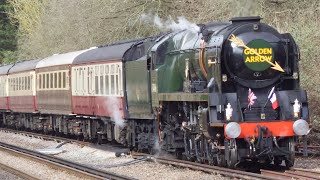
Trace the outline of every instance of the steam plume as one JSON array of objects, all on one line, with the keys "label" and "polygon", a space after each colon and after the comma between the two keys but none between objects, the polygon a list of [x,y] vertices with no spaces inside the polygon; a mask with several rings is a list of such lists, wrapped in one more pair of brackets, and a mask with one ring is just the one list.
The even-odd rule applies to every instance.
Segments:
[{"label": "steam plume", "polygon": [[108,109],[108,111],[111,116],[111,120],[114,121],[115,125],[121,127],[122,129],[125,125],[125,121],[122,117],[120,107],[119,100],[115,97],[109,96],[106,101],[106,106]]},{"label": "steam plume", "polygon": [[200,30],[199,26],[198,26],[194,23],[189,22],[186,18],[181,16],[177,18],[177,22],[174,21],[170,15],[167,20],[163,20],[156,14],[150,14],[152,13],[145,14],[145,13],[141,15],[141,19],[143,22],[152,24],[160,29],[170,30],[175,31],[183,30],[187,30],[191,31],[195,33],[199,32]]}]

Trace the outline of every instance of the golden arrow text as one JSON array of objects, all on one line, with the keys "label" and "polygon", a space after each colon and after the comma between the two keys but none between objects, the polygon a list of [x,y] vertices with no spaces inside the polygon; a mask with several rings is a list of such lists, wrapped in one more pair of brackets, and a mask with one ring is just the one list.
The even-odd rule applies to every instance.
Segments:
[{"label": "golden arrow text", "polygon": [[233,34],[232,34],[229,40],[229,41],[234,42],[237,46],[242,47],[249,50],[253,53],[261,58],[271,65],[273,66],[271,68],[281,72],[285,72],[281,66],[275,61],[275,63],[272,62],[267,60],[266,58],[255,51],[254,49],[250,48],[244,44],[244,43],[241,39],[237,37]]}]

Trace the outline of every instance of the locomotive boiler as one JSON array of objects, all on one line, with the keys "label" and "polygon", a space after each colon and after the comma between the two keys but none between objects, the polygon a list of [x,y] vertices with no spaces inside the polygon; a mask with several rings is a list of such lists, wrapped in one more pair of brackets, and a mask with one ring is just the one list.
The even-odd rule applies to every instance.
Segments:
[{"label": "locomotive boiler", "polygon": [[309,124],[308,104],[306,91],[300,88],[299,77],[299,49],[290,33],[280,33],[272,27],[261,22],[261,17],[237,17],[225,23],[216,22],[198,25],[199,31],[182,30],[164,33],[157,36],[119,42],[112,44],[48,57],[44,59],[20,62],[0,67],[0,94],[1,124],[15,128],[42,131],[49,133],[71,135],[81,139],[101,142],[116,141],[134,150],[153,152],[161,150],[174,154],[180,158],[233,168],[242,162],[249,161],[280,164],[284,161],[287,167],[294,166],[294,146],[296,139],[309,133]]}]

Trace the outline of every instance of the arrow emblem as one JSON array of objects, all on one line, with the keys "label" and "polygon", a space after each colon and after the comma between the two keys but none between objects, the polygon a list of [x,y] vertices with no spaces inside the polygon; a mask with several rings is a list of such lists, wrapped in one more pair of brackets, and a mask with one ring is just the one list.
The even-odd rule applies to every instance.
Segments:
[{"label": "arrow emblem", "polygon": [[264,56],[260,55],[256,50],[249,47],[245,45],[243,41],[239,38],[237,37],[233,34],[231,34],[231,36],[229,40],[230,41],[236,44],[237,46],[242,47],[249,50],[251,52],[263,59],[264,61],[268,63],[272,66],[271,68],[278,71],[283,72],[285,72],[281,66],[275,61],[275,63],[272,62],[267,60]]}]

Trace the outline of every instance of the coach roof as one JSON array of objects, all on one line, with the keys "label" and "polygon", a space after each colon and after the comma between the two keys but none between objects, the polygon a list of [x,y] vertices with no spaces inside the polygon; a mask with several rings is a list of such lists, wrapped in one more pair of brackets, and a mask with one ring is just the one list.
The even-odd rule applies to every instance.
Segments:
[{"label": "coach roof", "polygon": [[25,71],[34,70],[37,64],[40,60],[38,59],[34,59],[36,60],[31,60],[18,62],[13,65],[13,67],[9,70],[9,74],[14,73],[21,72]]},{"label": "coach roof", "polygon": [[8,65],[0,66],[0,75],[6,75],[7,74],[9,70],[14,64],[10,64]]},{"label": "coach roof", "polygon": [[72,64],[72,63],[77,56],[89,50],[96,48],[97,47],[94,47],[89,49],[77,51],[65,53],[63,54],[56,54],[46,58],[42,60],[37,64],[36,68],[41,68],[53,66],[65,65]]},{"label": "coach roof", "polygon": [[79,64],[93,62],[109,60],[118,60],[123,59],[123,57],[125,53],[132,45],[138,41],[139,40],[135,40],[133,41],[120,43],[118,44],[114,44],[101,47],[97,48],[98,49],[93,49],[81,54],[77,57],[75,59],[72,64]]}]

